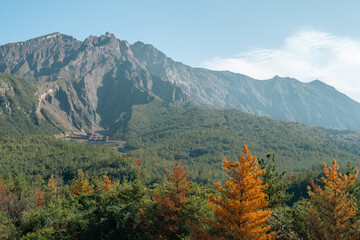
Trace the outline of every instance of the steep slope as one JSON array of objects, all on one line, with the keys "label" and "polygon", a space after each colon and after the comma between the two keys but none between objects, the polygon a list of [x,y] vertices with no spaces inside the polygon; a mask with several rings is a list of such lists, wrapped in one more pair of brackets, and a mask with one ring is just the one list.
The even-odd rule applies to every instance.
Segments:
[{"label": "steep slope", "polygon": [[77,50],[81,47],[81,42],[68,35],[63,35],[59,33],[55,33],[28,40],[25,42],[10,43],[0,47],[0,71],[3,72],[25,77],[25,78],[42,82],[54,80],[58,78],[62,69],[70,64],[76,57]]},{"label": "steep slope", "polygon": [[[107,33],[99,37],[91,36],[83,41],[79,41],[70,36],[55,33],[22,42],[9,44],[0,47],[0,71],[22,76],[28,79],[48,83],[47,88],[42,88],[43,94],[53,91],[49,98],[44,98],[43,107],[48,110],[54,115],[62,118],[62,122],[68,129],[88,131],[106,129],[113,132],[130,117],[132,105],[145,104],[156,98],[180,107],[196,104],[194,100],[202,104],[218,108],[235,109],[262,116],[267,116],[277,119],[295,121],[314,126],[319,126],[343,129],[360,129],[360,103],[356,102],[327,85],[317,80],[310,83],[303,83],[291,78],[282,78],[277,76],[269,80],[256,80],[244,75],[227,72],[222,72],[190,67],[174,61],[152,46],[139,42],[133,44],[117,39],[114,35]],[[60,85],[56,83],[59,79],[63,79]]]},{"label": "steep slope", "polygon": [[123,121],[129,117],[131,105],[147,103],[153,99],[158,98],[178,106],[186,106],[193,101],[177,87],[159,78],[148,73],[145,69],[141,68],[134,58],[127,42],[116,39],[114,35],[108,33],[100,37],[89,36],[83,43],[69,36],[55,33],[24,42],[4,45],[0,47],[0,70],[25,77],[31,80],[37,80],[44,83],[41,90],[44,95],[41,106],[49,111],[61,121],[70,130],[91,131],[105,129],[112,131]]},{"label": "steep slope", "polygon": [[39,102],[36,84],[14,76],[9,74],[0,73],[0,134],[3,136],[21,136],[29,134],[54,134],[62,132],[62,125],[46,111],[39,109],[38,106]]},{"label": "steep slope", "polygon": [[360,104],[334,89],[318,80],[308,83],[304,83],[291,78],[283,78],[276,76],[272,79],[268,80],[256,80],[244,75],[228,72],[214,71],[198,68],[192,68],[181,63],[174,61],[158,50],[154,47],[140,42],[136,42],[131,47],[132,52],[142,65],[151,73],[176,84],[192,97],[203,104],[213,106],[220,108],[237,109],[253,114],[263,116],[269,116],[276,119],[295,121],[314,126],[324,126],[343,129],[360,129]]}]

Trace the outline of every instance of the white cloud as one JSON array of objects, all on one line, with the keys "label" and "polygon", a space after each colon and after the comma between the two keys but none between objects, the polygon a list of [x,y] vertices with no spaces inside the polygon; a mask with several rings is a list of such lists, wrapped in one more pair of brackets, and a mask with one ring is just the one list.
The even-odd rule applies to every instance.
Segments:
[{"label": "white cloud", "polygon": [[332,86],[360,103],[360,42],[352,39],[340,37],[328,33],[311,30],[301,30],[285,39],[283,44],[280,48],[274,49],[254,49],[240,54],[231,58],[216,58],[203,62],[203,67],[215,70],[228,70],[234,72],[245,74],[257,79],[267,79],[271,78],[275,75],[291,77],[295,78],[301,81],[307,82],[318,79]]}]

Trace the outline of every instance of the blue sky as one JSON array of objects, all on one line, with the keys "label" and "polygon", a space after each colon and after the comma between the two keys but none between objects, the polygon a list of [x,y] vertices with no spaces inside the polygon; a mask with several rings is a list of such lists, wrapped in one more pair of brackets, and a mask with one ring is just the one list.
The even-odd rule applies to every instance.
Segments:
[{"label": "blue sky", "polygon": [[356,69],[360,61],[356,56],[360,51],[360,16],[360,1],[308,0],[295,1],[287,0],[218,1],[208,0],[176,1],[162,0],[96,1],[90,0],[84,1],[14,0],[2,2],[0,10],[0,45],[11,42],[23,41],[38,36],[54,32],[59,32],[73,36],[81,41],[90,35],[101,35],[108,31],[115,34],[118,38],[130,42],[141,41],[153,45],[173,59],[192,66],[240,72],[256,78],[265,79],[276,75],[294,77],[302,81],[310,81],[317,78],[335,87],[360,102],[360,83],[356,75],[360,70]]}]

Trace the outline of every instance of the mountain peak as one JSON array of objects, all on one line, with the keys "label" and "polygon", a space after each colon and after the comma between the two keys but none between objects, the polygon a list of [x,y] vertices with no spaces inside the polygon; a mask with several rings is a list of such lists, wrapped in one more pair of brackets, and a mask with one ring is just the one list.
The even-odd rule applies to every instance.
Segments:
[{"label": "mountain peak", "polygon": [[[360,104],[341,94],[333,88],[318,80],[308,83],[301,82],[293,78],[275,76],[267,81],[257,80],[244,75],[218,71],[213,71],[202,68],[193,68],[171,59],[152,45],[141,42],[136,42],[131,45],[127,42],[116,38],[114,34],[108,32],[100,36],[90,36],[83,41],[79,41],[69,36],[56,32],[26,41],[22,46],[14,45],[0,46],[0,72],[10,73],[42,82],[50,82],[62,77],[67,81],[74,94],[78,94],[78,100],[70,101],[75,107],[69,107],[69,103],[65,103],[68,90],[58,93],[59,108],[72,114],[76,113],[70,109],[81,109],[88,118],[83,125],[102,124],[102,120],[107,122],[104,127],[110,125],[110,119],[116,119],[122,116],[120,111],[131,105],[119,107],[118,111],[120,115],[112,114],[110,118],[106,117],[113,107],[124,103],[147,102],[150,96],[161,96],[160,98],[179,105],[186,105],[188,96],[203,105],[221,108],[229,108],[236,109],[257,115],[268,116],[278,119],[296,121],[315,126],[323,126],[339,128],[360,128]],[[69,115],[69,124],[76,117]],[[122,96],[127,96],[132,100],[127,100]]]},{"label": "mountain peak", "polygon": [[315,80],[314,80],[308,83],[311,85],[319,88],[330,89],[332,91],[336,91],[336,89],[332,86],[325,83],[317,79]]},{"label": "mountain peak", "polygon": [[108,32],[107,32],[105,34],[106,37],[115,38],[117,37],[112,33]]},{"label": "mountain peak", "polygon": [[327,84],[317,79],[314,80],[310,82],[309,83],[313,85],[318,85],[319,86],[323,85],[327,85]]},{"label": "mountain peak", "polygon": [[42,41],[50,39],[62,38],[66,37],[70,38],[74,38],[72,36],[64,34],[62,34],[59,32],[56,32],[48,34],[42,36],[30,39],[25,42],[38,41]]}]

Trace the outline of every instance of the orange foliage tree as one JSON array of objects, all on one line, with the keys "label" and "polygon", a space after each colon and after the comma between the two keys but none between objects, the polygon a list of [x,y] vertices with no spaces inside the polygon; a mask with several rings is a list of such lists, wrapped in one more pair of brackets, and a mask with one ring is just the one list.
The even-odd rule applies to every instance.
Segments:
[{"label": "orange foliage tree", "polygon": [[323,163],[325,177],[322,178],[324,185],[323,189],[312,180],[310,181],[314,191],[310,191],[312,187],[308,186],[308,192],[310,197],[309,218],[310,238],[313,239],[360,239],[360,226],[358,221],[355,221],[355,216],[358,209],[354,197],[351,197],[348,192],[349,188],[354,184],[358,174],[358,170],[355,170],[354,174],[344,175],[337,171],[339,167],[334,159],[332,168]]},{"label": "orange foliage tree", "polygon": [[103,186],[102,186],[104,190],[108,193],[112,192],[116,187],[117,185],[118,187],[119,182],[114,182],[116,181],[111,180],[107,174],[107,171],[105,171],[105,174],[103,176]]},{"label": "orange foliage tree", "polygon": [[77,177],[73,179],[72,185],[70,186],[69,191],[70,196],[77,196],[83,194],[88,194],[93,193],[94,189],[93,190],[93,185],[91,185],[89,181],[89,177],[87,173],[85,173],[80,169],[79,168]]},{"label": "orange foliage tree", "polygon": [[41,187],[36,187],[35,192],[35,207],[38,208],[39,208],[45,205],[45,199],[44,194],[41,189]]},{"label": "orange foliage tree", "polygon": [[266,223],[271,214],[271,210],[267,208],[268,203],[265,199],[266,194],[262,191],[268,187],[263,185],[260,178],[263,174],[265,170],[257,170],[257,158],[249,153],[246,144],[242,155],[238,157],[238,161],[227,161],[224,157],[223,161],[224,169],[229,176],[224,182],[226,188],[223,188],[219,182],[214,183],[215,187],[223,196],[216,196],[212,194],[209,196],[210,206],[214,211],[214,216],[216,220],[206,219],[201,220],[211,228],[211,235],[201,230],[195,226],[195,232],[192,236],[192,239],[240,239],[244,240],[263,239],[274,239],[274,233],[268,233],[270,226]]},{"label": "orange foliage tree", "polygon": [[43,191],[45,199],[45,203],[47,204],[51,201],[53,200],[60,199],[63,197],[61,193],[59,184],[55,177],[52,174],[45,185],[43,185]]},{"label": "orange foliage tree", "polygon": [[159,234],[158,239],[179,239],[181,235],[186,236],[189,232],[187,225],[187,220],[185,211],[185,207],[188,202],[187,197],[191,191],[191,183],[188,176],[188,173],[183,170],[183,164],[176,163],[172,172],[167,174],[168,182],[165,188],[158,194],[153,194],[154,199],[157,205],[157,209],[155,211],[156,214],[162,218],[158,231]]},{"label": "orange foliage tree", "polygon": [[1,177],[0,179],[0,211],[4,210],[6,208],[7,200],[8,202],[7,193],[8,195],[8,190],[7,186],[5,182]]}]

